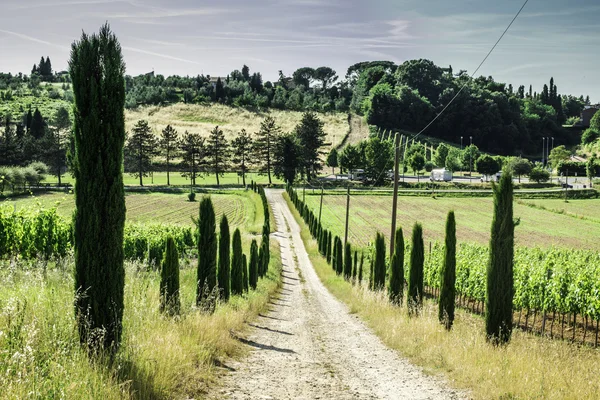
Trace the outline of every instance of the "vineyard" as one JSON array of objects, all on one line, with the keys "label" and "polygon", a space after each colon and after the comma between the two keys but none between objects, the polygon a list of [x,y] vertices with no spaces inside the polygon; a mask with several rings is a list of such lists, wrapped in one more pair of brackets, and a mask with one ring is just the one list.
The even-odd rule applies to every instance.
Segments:
[{"label": "vineyard", "polygon": [[[600,298],[600,256],[596,250],[559,247],[546,247],[516,246],[514,261],[514,281],[515,295],[513,301],[515,323],[526,330],[536,331],[544,335],[588,343],[595,346],[599,344]],[[485,224],[478,220],[486,204],[491,211],[491,202],[480,199],[454,199],[452,204],[430,199],[412,199],[400,198],[399,203],[404,206],[407,202],[420,202],[417,206],[411,204],[411,217],[402,205],[399,210],[399,218],[403,226],[411,226],[416,215],[424,221],[425,240],[430,243],[426,247],[424,267],[424,282],[427,294],[434,297],[439,296],[441,278],[440,273],[443,262],[443,245],[440,240],[443,234],[443,227],[435,227],[443,223],[445,211],[441,208],[456,209],[457,227],[466,219],[470,229]],[[484,237],[483,232],[472,241],[466,240],[458,227],[459,242],[456,255],[456,287],[457,303],[477,313],[483,313],[486,288],[486,269],[489,258],[489,247],[483,243],[489,240],[489,232]],[[372,259],[373,243],[376,231],[389,232],[389,222],[389,209],[390,197],[380,198],[373,196],[351,196],[349,232],[349,243],[355,243],[368,260]],[[544,216],[550,227],[562,219],[564,225],[571,225],[570,229],[584,231],[589,226],[595,226],[594,222],[526,206],[516,207],[515,216],[521,218],[521,223],[516,229],[518,239],[520,230],[526,229],[527,222]],[[344,237],[345,206],[346,196],[330,196],[323,199],[322,228],[335,236]],[[305,196],[309,221],[319,213],[319,196]],[[525,240],[521,231],[521,242],[538,244],[539,236]],[[404,265],[409,265],[410,245],[406,243]],[[580,247],[587,243],[583,238],[591,232],[581,232]],[[435,202],[435,209],[425,202]],[[529,231],[542,229],[533,225]],[[477,221],[468,221],[471,216]]]}]

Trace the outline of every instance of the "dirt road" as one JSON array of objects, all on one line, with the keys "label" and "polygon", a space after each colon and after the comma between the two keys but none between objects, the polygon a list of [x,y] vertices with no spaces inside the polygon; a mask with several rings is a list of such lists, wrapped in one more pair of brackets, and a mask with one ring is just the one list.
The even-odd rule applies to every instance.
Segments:
[{"label": "dirt road", "polygon": [[300,228],[282,196],[282,190],[267,190],[267,196],[276,218],[277,232],[271,235],[280,242],[283,265],[283,287],[276,299],[272,300],[269,312],[262,315],[253,323],[250,337],[241,340],[252,348],[248,357],[241,361],[228,363],[232,370],[224,376],[224,385],[214,394],[214,398],[249,399],[436,399],[459,398],[458,394],[436,379],[427,376],[389,349],[355,316],[349,314],[347,307],[334,298],[321,283],[312,266],[300,235]]}]

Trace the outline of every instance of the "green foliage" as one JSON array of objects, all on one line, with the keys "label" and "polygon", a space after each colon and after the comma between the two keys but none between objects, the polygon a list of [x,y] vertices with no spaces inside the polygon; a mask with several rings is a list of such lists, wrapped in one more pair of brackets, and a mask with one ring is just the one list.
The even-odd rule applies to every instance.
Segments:
[{"label": "green foliage", "polygon": [[201,199],[199,208],[198,229],[199,233],[198,238],[198,260],[196,305],[200,306],[204,301],[210,297],[212,292],[216,285],[217,255],[217,243],[215,214],[211,198],[206,196]]},{"label": "green foliage", "polygon": [[229,224],[226,215],[223,215],[220,222],[219,237],[219,241],[218,245],[219,249],[218,270],[217,282],[221,298],[225,301],[228,301],[230,294],[230,239]]},{"label": "green foliage", "polygon": [[590,128],[585,130],[582,134],[581,139],[581,144],[584,145],[590,144],[596,141],[600,136],[600,135],[599,131]]},{"label": "green foliage", "polygon": [[320,156],[323,155],[321,148],[325,143],[325,139],[326,135],[323,129],[324,124],[315,113],[308,112],[303,115],[301,122],[296,127],[294,132],[297,138],[299,146],[300,154],[299,160],[308,180],[322,168]]},{"label": "green foliage", "polygon": [[392,159],[393,155],[393,150],[391,142],[381,140],[377,137],[373,137],[368,140],[365,150],[365,154],[367,167],[366,172],[370,181],[377,185],[382,184],[387,177],[386,173],[393,165]]},{"label": "green foliage", "polygon": [[73,132],[75,144],[74,170],[76,182],[75,189],[76,210],[74,214],[75,288],[75,308],[81,342],[94,349],[117,349],[121,340],[124,299],[124,259],[123,240],[125,217],[125,204],[122,171],[125,134],[124,116],[125,86],[124,77],[125,67],[118,40],[106,23],[97,35],[82,34],[81,39],[72,45],[69,67],[75,99]]},{"label": "green foliage", "polygon": [[147,177],[151,171],[152,157],[157,154],[157,150],[158,142],[147,121],[143,120],[139,120],[133,128],[124,150],[125,169],[132,172],[130,173],[139,179],[140,186],[143,186],[143,177]]},{"label": "green foliage", "polygon": [[161,132],[161,136],[159,142],[161,153],[164,156],[167,175],[167,185],[170,185],[170,171],[171,161],[179,155],[178,142],[178,133],[171,125],[167,125]]},{"label": "green foliage", "polygon": [[251,243],[250,251],[249,274],[249,286],[254,290],[256,289],[258,280],[258,267],[259,259],[258,244],[254,238]]},{"label": "green foliage", "polygon": [[383,290],[385,285],[386,275],[386,259],[385,240],[383,234],[378,232],[376,237],[375,244],[375,254],[372,274],[373,278],[373,290]]},{"label": "green foliage", "polygon": [[238,171],[238,175],[242,176],[242,182],[244,187],[246,187],[246,182],[245,178],[246,174],[249,170],[249,166],[253,163],[254,159],[253,152],[253,140],[250,134],[243,128],[237,135],[235,139],[232,142],[233,157],[232,160]]},{"label": "green foliage", "polygon": [[501,166],[496,159],[488,155],[482,155],[475,161],[475,168],[477,172],[483,175],[488,176],[494,175],[501,170]]},{"label": "green foliage", "polygon": [[531,162],[529,160],[519,157],[511,157],[507,160],[504,172],[514,175],[518,176],[520,181],[521,175],[527,175],[531,172],[532,166]]},{"label": "green foliage", "polygon": [[564,145],[560,145],[555,147],[550,151],[549,158],[551,164],[556,167],[557,166],[562,162],[566,161],[570,158],[571,154],[571,153]]},{"label": "green foliage", "polygon": [[344,266],[343,261],[343,245],[341,239],[338,237],[336,237],[335,256],[335,264],[334,262],[335,269],[337,276],[342,275]]},{"label": "green foliage", "polygon": [[228,143],[223,132],[217,125],[210,133],[207,143],[207,151],[209,167],[210,169],[215,175],[217,183],[217,187],[220,186],[220,182],[219,177],[224,175],[224,173],[229,167],[230,151]]},{"label": "green foliage", "polygon": [[172,315],[178,315],[180,310],[179,287],[179,256],[177,246],[172,236],[169,236],[166,242],[165,253],[162,261],[161,268],[160,295],[160,311]]},{"label": "green foliage", "polygon": [[249,290],[249,277],[248,266],[248,262],[246,254],[243,254],[242,272],[243,288],[244,292],[248,292]]},{"label": "green foliage", "polygon": [[338,152],[336,148],[333,148],[329,153],[327,157],[326,164],[326,165],[330,167],[335,168],[339,166],[338,159]]},{"label": "green foliage", "polygon": [[301,157],[301,149],[295,134],[283,134],[275,138],[272,164],[274,175],[277,177],[282,179],[287,183],[293,184],[300,169]]},{"label": "green foliage", "polygon": [[352,254],[351,247],[350,243],[346,243],[344,249],[344,262],[343,271],[344,279],[348,281],[351,279],[352,275]]},{"label": "green foliage", "polygon": [[409,312],[412,314],[418,314],[422,306],[423,301],[424,267],[424,248],[422,231],[422,227],[419,223],[415,223],[412,234],[412,243],[410,257],[410,270],[408,286],[408,301]]},{"label": "green foliage", "polygon": [[533,168],[532,168],[528,176],[531,181],[535,181],[537,183],[544,183],[550,180],[550,173],[540,165],[537,165]]},{"label": "green foliage", "polygon": [[440,322],[443,323],[446,329],[450,330],[453,324],[455,313],[456,279],[456,226],[454,212],[450,211],[448,214],[446,224],[446,232],[443,262],[441,272],[440,294],[438,316]]},{"label": "green foliage", "polygon": [[514,286],[513,280],[514,246],[514,234],[515,222],[513,218],[513,191],[512,176],[506,172],[501,178],[499,185],[494,185],[494,214],[492,223],[490,245],[490,258],[487,271],[486,305],[485,309],[486,333],[489,340],[498,344],[507,343],[510,339],[512,332],[512,326]]},{"label": "green foliage", "polygon": [[359,266],[358,271],[358,284],[361,285],[363,280],[363,276],[364,258],[364,253],[361,253],[361,257]]},{"label": "green foliage", "polygon": [[231,295],[240,295],[244,292],[243,273],[243,256],[241,240],[241,235],[239,229],[236,229],[233,235],[232,244],[233,252],[232,250],[231,265]]},{"label": "green foliage", "polygon": [[597,132],[600,132],[600,113],[596,112],[590,121],[590,129]]},{"label": "green foliage", "polygon": [[404,286],[404,241],[402,228],[398,228],[395,234],[395,246],[390,265],[390,278],[388,290],[388,295],[391,303],[397,305],[402,305]]},{"label": "green foliage", "polygon": [[281,134],[281,128],[276,124],[274,119],[269,116],[261,123],[261,128],[256,134],[256,138],[254,142],[254,147],[259,171],[268,175],[269,179],[269,184],[272,184],[271,174],[272,170],[276,138]]}]

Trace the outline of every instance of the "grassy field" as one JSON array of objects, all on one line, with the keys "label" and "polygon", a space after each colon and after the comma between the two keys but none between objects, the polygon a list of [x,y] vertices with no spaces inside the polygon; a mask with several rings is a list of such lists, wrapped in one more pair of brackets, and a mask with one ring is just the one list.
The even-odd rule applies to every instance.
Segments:
[{"label": "grassy field", "polygon": [[[187,130],[191,133],[198,133],[207,138],[210,132],[217,124],[223,130],[226,138],[230,139],[242,129],[252,134],[259,131],[261,122],[268,116],[272,116],[284,132],[291,132],[300,121],[303,113],[294,111],[283,111],[274,109],[262,112],[249,111],[245,109],[216,104],[208,105],[196,105],[181,103],[164,107],[151,106],[126,111],[126,129],[130,130],[137,121],[143,119],[147,120],[157,134],[170,123],[181,135]],[[326,142],[334,146],[341,142],[348,131],[349,127],[346,114],[340,113],[329,113],[327,114],[319,114],[319,118],[324,122],[324,130],[327,135]]]},{"label": "grassy field", "polygon": [[515,399],[528,398],[551,399],[595,399],[600,389],[600,382],[597,378],[597,369],[600,364],[600,353],[592,348],[580,347],[564,342],[549,340],[516,330],[508,346],[499,348],[489,345],[485,339],[483,319],[460,309],[456,310],[456,318],[451,332],[447,332],[437,320],[437,304],[425,299],[424,310],[419,318],[409,317],[406,307],[391,306],[384,292],[375,293],[365,289],[366,281],[361,287],[353,286],[335,273],[318,252],[316,241],[311,238],[309,231],[290,201],[290,207],[302,229],[302,237],[316,271],[322,281],[333,294],[347,305],[351,313],[356,314],[378,335],[387,346],[398,351],[412,362],[424,368],[425,372],[436,375],[441,375],[454,387],[468,390],[469,397],[480,399]]},{"label": "grassy field", "polygon": [[[423,224],[425,241],[443,241],[446,216],[449,210],[455,210],[457,225],[457,241],[474,242],[485,244],[489,242],[491,222],[493,211],[493,200],[489,198],[456,198],[398,197],[398,225],[409,231],[417,220]],[[579,218],[521,204],[515,203],[514,215],[521,220],[516,229],[516,244],[521,246],[560,247],[600,250],[600,243],[596,240],[600,235],[600,225],[597,221]],[[369,196],[351,195],[350,206],[349,241],[355,245],[362,247],[373,241],[378,230],[390,238],[392,196]],[[346,195],[325,195],[323,203],[322,219],[324,228],[330,229],[337,235],[343,238],[345,221]],[[573,200],[566,204],[572,212],[580,215],[600,218],[599,206],[600,200]],[[559,200],[526,200],[527,203],[550,208],[557,208],[565,204]],[[318,216],[320,196],[306,193],[306,202]]]},{"label": "grassy field", "polygon": [[552,199],[545,200],[525,200],[519,201],[520,204],[527,205],[558,214],[563,214],[574,218],[587,219],[600,222],[600,199],[578,200],[570,200],[566,203],[564,200]]}]

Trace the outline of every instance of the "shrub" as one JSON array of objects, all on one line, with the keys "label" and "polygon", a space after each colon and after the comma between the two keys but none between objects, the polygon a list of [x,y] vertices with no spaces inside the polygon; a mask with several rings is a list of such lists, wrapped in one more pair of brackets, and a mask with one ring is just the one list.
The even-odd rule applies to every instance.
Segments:
[{"label": "shrub", "polygon": [[195,202],[196,194],[195,192],[190,192],[188,195],[188,200],[191,202]]},{"label": "shrub", "polygon": [[228,220],[225,214],[223,215],[220,222],[219,242],[218,245],[219,249],[218,272],[217,281],[221,299],[228,301],[230,294],[230,237]]},{"label": "shrub", "polygon": [[600,137],[600,133],[597,131],[593,129],[586,129],[583,133],[581,139],[581,144],[584,145],[590,144],[594,142]]},{"label": "shrub", "polygon": [[361,285],[363,278],[363,271],[364,257],[364,253],[361,253],[361,257],[360,262],[358,274],[358,284]]},{"label": "shrub", "polygon": [[529,174],[529,179],[536,182],[537,183],[542,183],[546,182],[550,179],[550,175],[549,172],[542,167],[538,165],[531,170]]}]

